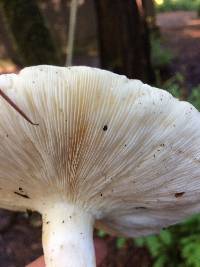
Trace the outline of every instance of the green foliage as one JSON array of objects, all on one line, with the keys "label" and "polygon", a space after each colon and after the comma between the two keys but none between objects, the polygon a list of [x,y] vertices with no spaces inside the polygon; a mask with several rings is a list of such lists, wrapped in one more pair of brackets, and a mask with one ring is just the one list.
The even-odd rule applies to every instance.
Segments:
[{"label": "green foliage", "polygon": [[[127,239],[122,237],[118,237],[116,240],[116,247],[119,249],[123,248],[125,246],[126,242]],[[106,232],[102,230],[98,230],[97,232],[97,236],[101,238],[105,238],[107,235],[107,233]]]},{"label": "green foliage", "polygon": [[179,98],[181,97],[181,87],[184,81],[184,77],[179,73],[175,73],[177,74],[173,76],[163,83],[159,82],[158,87],[162,88],[166,90],[174,96],[174,97]]},{"label": "green foliage", "polygon": [[121,238],[117,238],[117,240],[116,245],[118,249],[123,248],[124,247],[126,242],[126,238],[125,238],[119,237]]},{"label": "green foliage", "polygon": [[188,99],[189,102],[192,103],[200,112],[200,85],[192,89],[191,93]]},{"label": "green foliage", "polygon": [[105,231],[101,230],[98,230],[97,232],[97,236],[101,238],[103,238],[107,235]]},{"label": "green foliage", "polygon": [[[148,249],[154,260],[153,267],[170,266],[168,265],[172,266],[171,264],[172,254],[176,253],[176,250],[174,250],[173,243],[173,237],[172,233],[168,230],[162,230],[159,235],[148,236],[148,237],[136,239],[135,242],[136,246],[146,246]],[[174,259],[172,263],[175,263]],[[173,259],[174,257],[176,255],[173,255]],[[174,265],[174,267],[176,266],[178,265]]]},{"label": "green foliage", "polygon": [[200,267],[200,215],[195,215],[183,223],[175,225],[166,230],[162,230],[159,235],[149,236],[144,238],[140,238],[135,240],[135,245],[140,247],[145,245],[149,250],[154,260],[153,267],[163,267],[167,266],[174,267]]},{"label": "green foliage", "polygon": [[152,64],[155,70],[156,69],[161,69],[165,67],[170,64],[173,58],[173,56],[171,52],[163,46],[163,43],[161,39],[154,35],[152,35],[151,38],[151,56]]},{"label": "green foliage", "polygon": [[198,11],[200,7],[200,0],[163,0],[163,3],[161,4],[158,3],[161,1],[157,1],[155,0],[156,8],[158,11],[159,12],[173,11],[180,10],[192,11],[193,10]]}]

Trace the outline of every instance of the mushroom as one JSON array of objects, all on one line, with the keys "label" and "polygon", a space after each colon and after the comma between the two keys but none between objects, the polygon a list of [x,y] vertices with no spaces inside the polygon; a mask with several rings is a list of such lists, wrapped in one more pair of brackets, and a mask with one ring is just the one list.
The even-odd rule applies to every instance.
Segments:
[{"label": "mushroom", "polygon": [[99,69],[84,67],[73,67],[69,68],[49,66],[36,66],[23,69],[18,75],[0,75],[0,88],[22,111],[38,125],[30,124],[1,97],[0,102],[0,206],[6,209],[23,211],[36,210],[42,214],[43,222],[43,247],[47,267],[95,267],[95,258],[93,244],[93,226],[97,227],[118,235],[134,237],[158,232],[162,228],[178,222],[190,215],[200,211],[200,113],[189,103],[179,101],[166,91],[154,88],[137,80],[131,80],[123,76]]}]

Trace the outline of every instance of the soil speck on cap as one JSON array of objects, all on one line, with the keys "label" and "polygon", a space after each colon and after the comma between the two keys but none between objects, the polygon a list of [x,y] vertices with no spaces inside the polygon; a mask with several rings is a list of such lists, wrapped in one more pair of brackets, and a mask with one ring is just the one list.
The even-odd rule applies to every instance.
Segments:
[{"label": "soil speck on cap", "polygon": [[175,197],[177,198],[181,197],[186,193],[184,192],[177,192],[179,193],[175,193]]},{"label": "soil speck on cap", "polygon": [[109,126],[105,125],[104,124],[103,131],[107,131],[108,127]]}]

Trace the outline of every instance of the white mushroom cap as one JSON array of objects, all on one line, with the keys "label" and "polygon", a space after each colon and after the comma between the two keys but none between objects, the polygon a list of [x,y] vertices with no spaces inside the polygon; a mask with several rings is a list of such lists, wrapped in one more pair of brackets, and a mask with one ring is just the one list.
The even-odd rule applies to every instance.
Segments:
[{"label": "white mushroom cap", "polygon": [[5,75],[0,75],[0,88],[5,90],[11,88],[12,86],[12,82],[14,78],[15,80],[16,74],[3,74]]},{"label": "white mushroom cap", "polygon": [[[125,77],[102,70],[86,67],[77,67],[67,68],[48,66],[37,66],[23,69],[18,75],[12,77],[12,86],[5,91],[25,113],[25,114],[40,126],[33,126],[21,117],[4,99],[0,99],[0,206],[4,208],[20,210],[32,209],[37,210],[43,214],[44,222],[58,212],[57,207],[67,206],[65,210],[89,214],[86,220],[112,233],[128,236],[134,236],[145,235],[159,231],[163,227],[173,224],[200,210],[200,114],[193,106],[186,102],[182,102],[174,98],[167,92],[147,85],[137,80],[130,80]],[[95,266],[92,258],[88,266]],[[51,264],[47,255],[48,266],[57,266]],[[4,76],[0,76],[0,85],[2,80]],[[72,263],[69,267],[77,265]],[[49,248],[44,251],[49,252]]]}]

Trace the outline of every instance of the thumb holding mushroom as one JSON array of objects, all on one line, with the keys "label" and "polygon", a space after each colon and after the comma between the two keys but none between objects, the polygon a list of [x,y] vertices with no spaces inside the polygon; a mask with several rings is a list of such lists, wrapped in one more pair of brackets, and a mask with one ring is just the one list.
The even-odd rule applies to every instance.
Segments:
[{"label": "thumb holding mushroom", "polygon": [[32,122],[39,124],[34,126],[26,120],[2,98],[0,102],[0,133],[1,137],[0,156],[0,206],[7,209],[23,211],[27,209],[39,211],[43,218],[43,244],[46,267],[95,267],[95,257],[93,239],[93,226],[97,227],[118,235],[134,237],[158,232],[162,228],[175,223],[200,210],[199,198],[200,188],[199,178],[200,174],[200,116],[198,111],[188,103],[179,101],[163,90],[148,86],[137,80],[130,80],[125,77],[102,70],[85,67],[64,68],[49,66],[37,66],[23,69],[17,76],[7,76],[11,81],[9,86],[5,87],[4,76],[0,76],[0,87],[6,94]]}]

